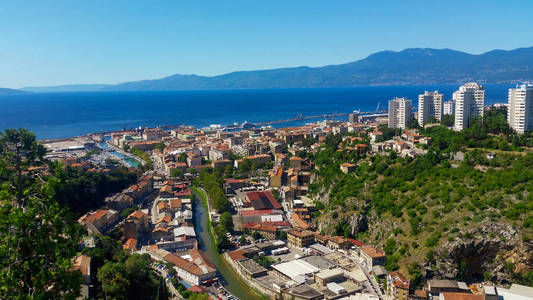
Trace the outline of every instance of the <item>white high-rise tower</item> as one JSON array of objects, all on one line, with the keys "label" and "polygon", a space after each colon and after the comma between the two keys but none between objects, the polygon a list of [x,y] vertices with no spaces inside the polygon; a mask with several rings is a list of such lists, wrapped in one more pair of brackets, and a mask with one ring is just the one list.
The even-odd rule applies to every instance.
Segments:
[{"label": "white high-rise tower", "polygon": [[524,84],[515,88],[509,89],[507,119],[510,126],[512,128],[518,133],[523,133],[527,131],[533,130],[533,85],[529,84]]},{"label": "white high-rise tower", "polygon": [[427,123],[429,119],[434,118],[439,121],[441,121],[442,113],[442,107],[443,95],[438,93],[438,91],[431,92],[425,91],[424,94],[420,94],[418,101],[418,121],[419,125],[423,127],[425,123]]},{"label": "white high-rise tower", "polygon": [[393,128],[400,128],[402,129],[407,128],[408,124],[411,119],[412,115],[412,101],[405,98],[395,98],[388,102],[388,127]]},{"label": "white high-rise tower", "polygon": [[476,117],[483,117],[484,102],[485,94],[484,87],[476,83],[468,83],[461,86],[458,90],[453,93],[453,99],[455,103],[455,117],[454,130],[460,131],[471,126],[472,120]]}]

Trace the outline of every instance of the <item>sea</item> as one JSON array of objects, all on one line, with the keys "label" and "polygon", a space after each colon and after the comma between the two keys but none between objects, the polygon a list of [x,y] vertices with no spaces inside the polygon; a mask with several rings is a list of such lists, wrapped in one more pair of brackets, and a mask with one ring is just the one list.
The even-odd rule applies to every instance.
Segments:
[{"label": "sea", "polygon": [[[15,95],[0,95],[0,130],[11,128],[25,128],[35,133],[38,139],[64,138],[92,133],[141,127],[152,127],[170,125],[192,125],[200,128],[214,124],[227,125],[246,122],[254,123],[294,118],[299,115],[310,116],[334,113],[348,113],[358,109],[363,112],[386,109],[388,101],[395,97],[406,97],[413,100],[413,107],[416,108],[418,95],[426,90],[437,90],[444,94],[444,99],[449,100],[460,85],[426,85],[424,86],[400,86],[292,89],[249,89],[213,90],[156,91],[41,93],[30,93]],[[508,90],[512,85],[485,85],[485,105],[507,101]],[[306,120],[272,125],[276,127],[296,126],[320,120]],[[337,118],[342,121],[347,118]]]}]

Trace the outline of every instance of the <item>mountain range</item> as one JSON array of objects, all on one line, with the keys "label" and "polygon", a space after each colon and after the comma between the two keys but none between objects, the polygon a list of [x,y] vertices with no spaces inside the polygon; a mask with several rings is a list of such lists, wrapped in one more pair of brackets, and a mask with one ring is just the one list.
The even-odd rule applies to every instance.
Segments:
[{"label": "mountain range", "polygon": [[494,50],[477,55],[449,49],[413,48],[400,51],[381,51],[359,60],[343,64],[318,67],[299,67],[249,71],[238,71],[215,76],[206,76],[177,74],[159,79],[127,82],[114,85],[99,84],[83,85],[69,85],[45,87],[25,87],[22,91],[41,92],[95,91],[180,90],[203,89],[242,89],[265,88],[309,88],[400,85],[457,84],[473,81],[484,83],[513,83],[533,80],[533,47],[510,50]]}]

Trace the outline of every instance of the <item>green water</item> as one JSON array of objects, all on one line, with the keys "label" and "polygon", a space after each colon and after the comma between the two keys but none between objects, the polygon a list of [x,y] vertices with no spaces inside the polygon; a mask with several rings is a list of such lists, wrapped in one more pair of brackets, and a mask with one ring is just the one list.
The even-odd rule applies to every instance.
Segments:
[{"label": "green water", "polygon": [[263,300],[265,299],[259,296],[239,278],[239,276],[215,249],[214,244],[208,231],[208,213],[206,209],[203,205],[200,200],[196,199],[194,211],[195,225],[196,233],[201,245],[200,248],[204,251],[211,262],[215,264],[219,274],[220,281],[224,283],[224,287],[233,295],[242,300]]}]

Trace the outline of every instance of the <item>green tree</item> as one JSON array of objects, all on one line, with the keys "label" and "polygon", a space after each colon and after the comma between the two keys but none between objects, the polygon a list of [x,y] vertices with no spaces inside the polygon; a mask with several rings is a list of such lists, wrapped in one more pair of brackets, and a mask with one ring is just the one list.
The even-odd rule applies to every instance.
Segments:
[{"label": "green tree", "polygon": [[[27,299],[74,298],[79,295],[81,283],[81,273],[72,270],[72,258],[76,253],[77,242],[81,238],[82,228],[74,223],[68,211],[60,208],[54,197],[54,192],[59,180],[53,176],[45,176],[33,171],[28,167],[42,165],[44,162],[43,157],[46,151],[42,145],[36,142],[34,135],[25,129],[7,129],[0,136],[0,258],[0,298]],[[51,168],[62,168],[58,163]]]},{"label": "green tree", "polygon": [[166,145],[164,143],[161,143],[157,144],[155,148],[161,151],[161,152],[165,149]]},{"label": "green tree", "polygon": [[232,232],[234,228],[233,220],[232,216],[229,212],[225,212],[220,215],[219,223],[225,228],[227,232]]},{"label": "green tree", "polygon": [[98,270],[97,276],[98,280],[101,284],[106,300],[114,300],[127,299],[127,293],[129,282],[127,278],[126,271],[124,265],[118,262],[108,262]]},{"label": "green tree", "polygon": [[181,170],[177,169],[173,169],[171,172],[171,177],[176,178],[182,179],[184,177],[184,173]]}]

